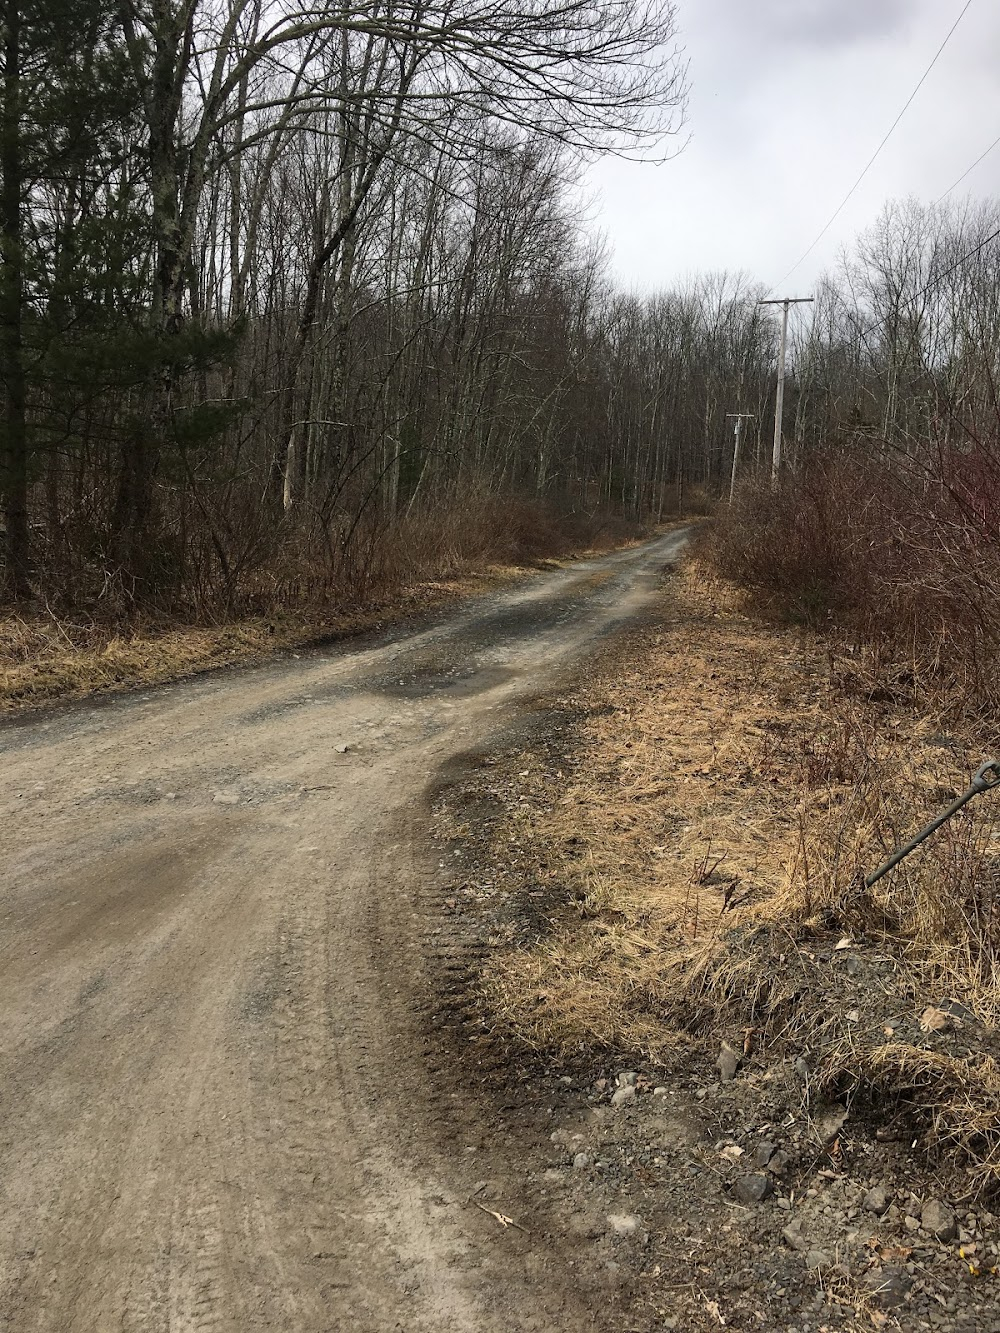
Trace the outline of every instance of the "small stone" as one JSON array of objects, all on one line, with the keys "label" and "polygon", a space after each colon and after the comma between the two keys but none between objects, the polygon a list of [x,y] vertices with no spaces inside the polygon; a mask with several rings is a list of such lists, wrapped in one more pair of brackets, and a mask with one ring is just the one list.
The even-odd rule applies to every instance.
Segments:
[{"label": "small stone", "polygon": [[733,1188],[733,1194],[742,1203],[749,1205],[762,1202],[771,1194],[773,1187],[768,1177],[762,1174],[754,1174],[739,1178]]},{"label": "small stone", "polygon": [[803,1057],[797,1057],[794,1063],[795,1072],[803,1082],[808,1082],[810,1074],[809,1066]]},{"label": "small stone", "polygon": [[776,1204],[778,1208],[789,1213],[791,1210],[791,1200],[786,1197],[778,1197],[776,1200]]},{"label": "small stone", "polygon": [[791,1157],[784,1150],[778,1149],[771,1157],[768,1164],[768,1168],[772,1173],[780,1175],[784,1174],[788,1169],[791,1164]]},{"label": "small stone", "polygon": [[911,1215],[906,1215],[904,1218],[904,1225],[908,1231],[915,1232],[919,1230],[921,1224],[919,1219]]},{"label": "small stone", "polygon": [[889,1207],[891,1200],[891,1194],[887,1186],[882,1183],[873,1187],[865,1196],[861,1206],[867,1211],[882,1216]]},{"label": "small stone", "polygon": [[727,1043],[723,1043],[722,1048],[716,1062],[722,1082],[729,1082],[734,1079],[740,1064],[740,1058],[736,1051]]},{"label": "small stone", "polygon": [[222,793],[216,792],[213,797],[213,802],[219,804],[230,806],[234,806],[238,804],[239,800],[239,796],[232,793]]},{"label": "small stone", "polygon": [[782,1230],[781,1236],[789,1247],[798,1252],[804,1252],[807,1248],[807,1244],[801,1234],[800,1226],[793,1223]]},{"label": "small stone", "polygon": [[634,1234],[641,1228],[641,1220],[637,1215],[615,1214],[609,1214],[607,1221],[610,1229],[617,1234],[622,1235]]},{"label": "small stone", "polygon": [[345,754],[349,752],[351,748],[349,744],[343,743],[335,746],[336,753],[341,754]]},{"label": "small stone", "polygon": [[961,1022],[976,1023],[975,1014],[966,1006],[960,1002],[953,999],[943,1001],[937,1006],[940,1011]]},{"label": "small stone", "polygon": [[896,1266],[887,1265],[879,1269],[873,1269],[864,1275],[862,1282],[870,1297],[884,1309],[894,1308],[904,1302],[912,1283],[912,1279],[906,1269]]},{"label": "small stone", "polygon": [[753,1165],[760,1170],[766,1169],[775,1154],[777,1150],[777,1145],[769,1141],[763,1140],[756,1145],[753,1155]]},{"label": "small stone", "polygon": [[931,1199],[926,1202],[922,1208],[920,1221],[924,1229],[944,1242],[951,1242],[957,1237],[958,1231],[957,1219],[953,1210],[938,1199]]},{"label": "small stone", "polygon": [[575,1169],[582,1170],[588,1168],[591,1164],[591,1157],[586,1153],[581,1152],[576,1154],[573,1160],[573,1165]]},{"label": "small stone", "polygon": [[626,1071],[618,1074],[617,1079],[617,1084],[619,1088],[626,1087],[635,1087],[638,1079],[638,1074],[634,1071]]},{"label": "small stone", "polygon": [[653,1089],[653,1096],[666,1098],[669,1094],[669,1090],[664,1086],[659,1086]]},{"label": "small stone", "polygon": [[815,1270],[830,1266],[830,1258],[826,1253],[820,1250],[809,1250],[805,1256],[805,1265],[808,1270]]},{"label": "small stone", "polygon": [[821,1143],[825,1144],[832,1143],[849,1117],[848,1109],[839,1104],[834,1104],[825,1108],[816,1115],[814,1124]]},{"label": "small stone", "polygon": [[615,1107],[620,1107],[634,1102],[637,1096],[635,1087],[630,1085],[626,1085],[618,1088],[611,1098],[611,1105]]}]

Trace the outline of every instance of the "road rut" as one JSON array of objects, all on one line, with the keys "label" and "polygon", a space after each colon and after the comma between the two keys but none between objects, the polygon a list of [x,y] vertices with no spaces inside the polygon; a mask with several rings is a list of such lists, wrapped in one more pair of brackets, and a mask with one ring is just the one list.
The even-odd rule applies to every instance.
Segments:
[{"label": "road rut", "polygon": [[433,871],[418,833],[420,800],[441,764],[490,738],[526,697],[550,686],[599,640],[641,612],[686,536],[682,531],[467,604],[435,625],[352,650],[323,649],[261,668],[216,674],[123,699],[8,723],[2,729],[0,932],[0,1329],[80,1333],[218,1330],[571,1330],[604,1327],[551,1244],[497,1250],[494,1219],[463,1205],[483,1162],[447,1140],[447,1102],[461,1091],[461,1072],[433,1074],[421,1053],[420,985],[430,948],[420,892]]}]

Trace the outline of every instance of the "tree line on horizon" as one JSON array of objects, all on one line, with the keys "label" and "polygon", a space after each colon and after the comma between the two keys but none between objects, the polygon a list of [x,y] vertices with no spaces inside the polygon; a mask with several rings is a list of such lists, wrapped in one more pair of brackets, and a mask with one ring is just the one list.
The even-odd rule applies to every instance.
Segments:
[{"label": "tree line on horizon", "polygon": [[[726,491],[733,458],[729,411],[754,412],[745,465],[767,464],[776,345],[773,315],[756,304],[764,289],[743,275],[711,274],[658,294],[620,291],[578,208],[580,165],[600,151],[650,150],[681,125],[687,84],[670,4],[650,0],[488,0],[456,6],[452,0],[315,0],[0,0],[3,78],[0,111],[0,483],[4,501],[3,595],[235,612],[276,590],[334,594],[357,587],[407,523],[519,496],[563,513],[613,512],[646,523],[683,509],[693,487],[709,497]],[[896,205],[821,285],[814,313],[795,338],[786,420],[791,462],[835,438],[868,450],[933,437],[989,407],[997,332],[995,243],[921,291],[991,228],[996,207],[934,208]]]}]

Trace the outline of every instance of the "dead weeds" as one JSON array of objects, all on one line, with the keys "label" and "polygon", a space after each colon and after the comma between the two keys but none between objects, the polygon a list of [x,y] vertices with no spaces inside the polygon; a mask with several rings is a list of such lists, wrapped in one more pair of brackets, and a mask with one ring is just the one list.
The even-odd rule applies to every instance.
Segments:
[{"label": "dead weeds", "polygon": [[[0,614],[0,715],[23,712],[57,701],[146,687],[225,666],[254,664],[281,652],[373,631],[503,586],[540,570],[559,569],[572,562],[636,544],[641,537],[620,524],[578,531],[554,529],[520,541],[526,552],[517,563],[491,555],[489,542],[479,551],[465,549],[457,539],[450,545],[445,530],[430,543],[424,527],[409,532],[405,563],[383,582],[381,595],[333,601],[320,594],[288,599],[258,588],[254,603],[273,606],[267,614],[245,615],[195,623],[180,613],[171,616],[137,612],[123,620],[109,609],[71,616],[42,602]],[[470,527],[474,514],[464,514],[461,522]]]},{"label": "dead weeds", "polygon": [[193,624],[145,617],[125,627],[98,619],[74,621],[44,609],[0,617],[0,715],[25,711],[59,701],[150,686],[222,667],[258,663],[282,652],[377,630],[386,623],[424,614],[447,603],[510,583],[528,572],[524,567],[493,566],[485,569],[417,583],[388,598],[354,611],[319,605],[275,610],[272,615],[249,617],[220,624]]},{"label": "dead weeds", "polygon": [[[807,630],[778,626],[747,614],[734,590],[693,560],[674,579],[662,623],[588,686],[573,741],[576,768],[559,784],[538,762],[519,773],[519,798],[496,837],[521,848],[521,875],[565,890],[566,907],[530,940],[496,952],[484,983],[493,1012],[530,1044],[567,1053],[586,1045],[635,1052],[662,1066],[685,1043],[723,1036],[766,1059],[799,1055],[818,1094],[846,1098],[884,1122],[901,1123],[930,1150],[951,1151],[971,1164],[976,1188],[1000,1183],[1000,1075],[994,1053],[1000,1007],[1000,810],[984,795],[870,892],[863,875],[965,787],[993,740],[972,730],[943,732],[941,721],[859,679],[859,669]],[[943,1006],[945,1022],[925,1031],[919,1017],[928,1006]]]}]

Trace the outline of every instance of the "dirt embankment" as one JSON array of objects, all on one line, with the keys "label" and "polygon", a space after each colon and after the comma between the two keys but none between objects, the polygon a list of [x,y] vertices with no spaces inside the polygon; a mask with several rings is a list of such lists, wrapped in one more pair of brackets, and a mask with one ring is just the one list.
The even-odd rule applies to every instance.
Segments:
[{"label": "dirt embankment", "polygon": [[1000,1175],[1000,1074],[996,1063],[1000,926],[993,912],[1000,812],[984,796],[927,848],[869,894],[859,882],[891,846],[965,787],[991,739],[915,711],[905,689],[878,687],[816,637],[748,616],[731,590],[691,565],[674,578],[654,620],[613,646],[575,689],[535,702],[535,732],[477,760],[438,797],[438,828],[462,869],[453,879],[450,910],[481,938],[488,954],[469,981],[479,997],[480,1040],[545,1078],[554,1103],[550,1187],[567,1211],[600,1218],[622,1261],[638,1275],[643,1316],[666,1328],[982,1330],[1000,1327],[1000,1222],[991,1204]]}]

